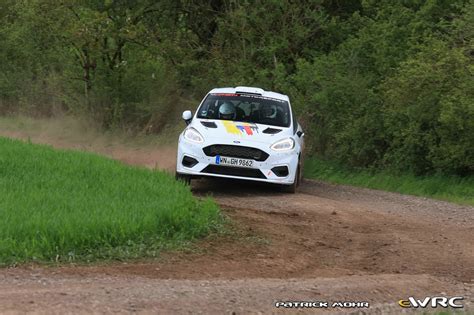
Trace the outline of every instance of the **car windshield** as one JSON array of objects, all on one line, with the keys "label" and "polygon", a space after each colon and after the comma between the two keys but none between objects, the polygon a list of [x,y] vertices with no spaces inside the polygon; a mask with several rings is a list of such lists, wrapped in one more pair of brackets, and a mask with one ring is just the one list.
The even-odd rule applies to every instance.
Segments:
[{"label": "car windshield", "polygon": [[253,123],[263,124],[282,127],[289,127],[291,120],[289,106],[287,101],[264,97],[259,95],[239,94],[221,94],[209,94],[201,106],[198,111],[197,117],[203,119],[212,119],[238,121]]}]

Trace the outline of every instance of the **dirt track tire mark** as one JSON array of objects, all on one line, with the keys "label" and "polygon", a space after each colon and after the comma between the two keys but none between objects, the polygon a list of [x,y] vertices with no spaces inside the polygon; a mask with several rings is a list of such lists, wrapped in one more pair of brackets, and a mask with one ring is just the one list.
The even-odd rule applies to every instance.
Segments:
[{"label": "dirt track tire mark", "polygon": [[[471,281],[474,277],[474,263],[473,208],[429,199],[344,186],[331,185],[319,182],[306,181],[301,193],[294,195],[275,193],[272,186],[246,183],[240,187],[238,182],[222,180],[204,180],[194,186],[195,193],[203,195],[210,192],[223,207],[231,207],[240,211],[242,218],[255,220],[243,224],[252,226],[273,241],[276,248],[286,248],[287,258],[293,257],[293,264],[299,260],[299,273],[306,269],[306,274],[316,274],[327,266],[352,272],[429,274],[454,278],[461,281]],[[338,189],[343,197],[341,200],[336,199]],[[376,195],[375,201],[370,199],[370,191]],[[320,264],[312,262],[314,257]],[[234,221],[240,218],[234,215]],[[443,212],[445,206],[447,211]]]}]

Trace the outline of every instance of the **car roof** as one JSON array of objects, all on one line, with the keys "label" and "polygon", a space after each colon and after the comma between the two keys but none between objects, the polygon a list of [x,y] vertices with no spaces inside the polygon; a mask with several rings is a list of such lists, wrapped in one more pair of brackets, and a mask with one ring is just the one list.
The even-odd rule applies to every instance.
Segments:
[{"label": "car roof", "polygon": [[283,100],[288,101],[289,101],[289,97],[286,95],[270,91],[266,91],[260,88],[254,87],[238,86],[236,87],[232,87],[216,88],[212,89],[209,93],[233,93],[231,94],[238,93],[257,94],[266,97]]}]

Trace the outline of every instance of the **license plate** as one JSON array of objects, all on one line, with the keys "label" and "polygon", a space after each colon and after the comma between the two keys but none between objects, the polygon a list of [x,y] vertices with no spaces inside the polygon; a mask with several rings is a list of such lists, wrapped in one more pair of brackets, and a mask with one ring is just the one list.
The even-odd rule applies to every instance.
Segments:
[{"label": "license plate", "polygon": [[241,167],[252,168],[254,160],[237,158],[227,157],[217,155],[215,158],[215,164],[218,165]]}]

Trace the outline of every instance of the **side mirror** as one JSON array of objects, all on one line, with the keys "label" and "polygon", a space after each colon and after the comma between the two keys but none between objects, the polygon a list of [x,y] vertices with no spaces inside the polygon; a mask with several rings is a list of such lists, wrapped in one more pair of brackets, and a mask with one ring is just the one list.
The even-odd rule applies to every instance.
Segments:
[{"label": "side mirror", "polygon": [[303,138],[304,134],[302,131],[298,131],[297,134],[297,136],[301,138],[302,136]]},{"label": "side mirror", "polygon": [[189,110],[187,110],[183,112],[182,117],[184,121],[185,121],[187,125],[189,125],[192,119],[192,112]]}]

